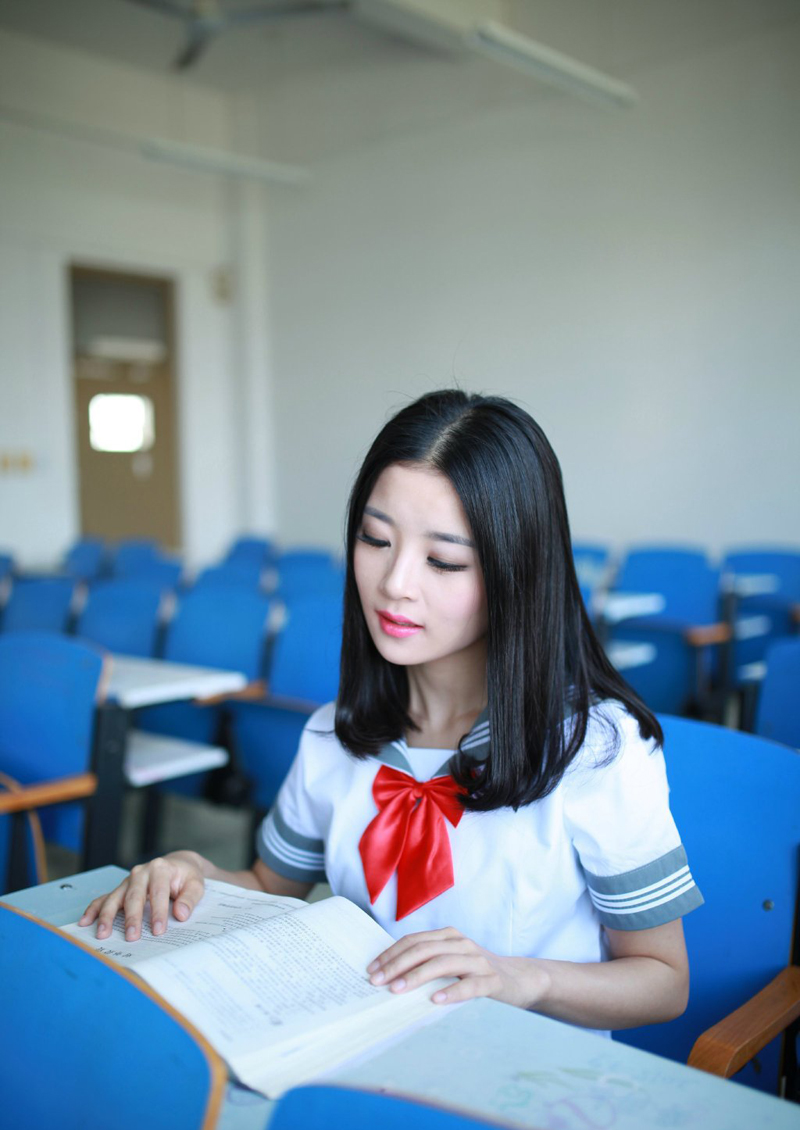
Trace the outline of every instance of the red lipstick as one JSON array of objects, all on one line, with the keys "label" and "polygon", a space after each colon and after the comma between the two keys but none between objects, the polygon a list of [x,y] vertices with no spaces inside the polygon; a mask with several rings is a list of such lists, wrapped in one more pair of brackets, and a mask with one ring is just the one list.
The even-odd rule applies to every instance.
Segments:
[{"label": "red lipstick", "polygon": [[394,638],[405,638],[415,634],[422,630],[422,626],[410,621],[405,618],[391,614],[384,610],[378,610],[377,613],[381,627],[384,633]]}]

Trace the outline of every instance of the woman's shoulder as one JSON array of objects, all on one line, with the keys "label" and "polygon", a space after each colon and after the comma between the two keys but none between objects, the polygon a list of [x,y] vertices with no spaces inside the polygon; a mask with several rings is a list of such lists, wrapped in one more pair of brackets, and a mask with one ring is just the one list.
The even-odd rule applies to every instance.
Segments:
[{"label": "woman's shoulder", "polygon": [[327,734],[332,735],[334,732],[334,722],[335,718],[336,702],[332,701],[317,708],[307,721],[305,728],[306,733],[318,733],[323,736]]},{"label": "woman's shoulder", "polygon": [[652,755],[658,747],[654,739],[642,737],[638,719],[629,711],[623,703],[615,699],[604,699],[592,703],[588,712],[586,731],[583,742],[570,767],[573,772],[588,770],[615,765],[618,769],[624,764],[630,764]]}]

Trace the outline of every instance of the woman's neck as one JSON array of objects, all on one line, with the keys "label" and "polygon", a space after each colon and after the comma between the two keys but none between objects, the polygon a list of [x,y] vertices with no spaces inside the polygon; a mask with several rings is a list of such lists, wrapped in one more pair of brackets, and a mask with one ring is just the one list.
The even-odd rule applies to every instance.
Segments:
[{"label": "woman's neck", "polygon": [[486,652],[485,639],[481,639],[469,648],[431,663],[408,668],[409,698],[409,714],[417,728],[406,735],[409,746],[452,749],[471,728],[487,703]]}]

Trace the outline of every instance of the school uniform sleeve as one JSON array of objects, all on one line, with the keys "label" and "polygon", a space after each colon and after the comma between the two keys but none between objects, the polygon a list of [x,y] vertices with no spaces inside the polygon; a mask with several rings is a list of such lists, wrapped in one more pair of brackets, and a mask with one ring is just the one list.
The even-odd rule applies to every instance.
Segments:
[{"label": "school uniform sleeve", "polygon": [[325,734],[333,730],[334,704],[328,704],[313,715],[304,729],[297,754],[272,808],[260,826],[257,836],[256,847],[259,858],[274,871],[288,879],[312,883],[325,881],[325,865],[324,818],[320,809],[319,796],[314,797],[309,782],[319,777],[320,744],[326,742]]},{"label": "school uniform sleeve", "polygon": [[[663,754],[654,742],[641,739],[635,719],[616,708],[602,707],[590,723],[587,740],[565,782],[565,824],[582,866],[590,895],[603,925],[618,930],[637,930],[658,926],[683,916],[704,901],[692,877],[687,857],[669,807],[669,792]],[[616,755],[609,761],[614,726],[618,734]]]}]

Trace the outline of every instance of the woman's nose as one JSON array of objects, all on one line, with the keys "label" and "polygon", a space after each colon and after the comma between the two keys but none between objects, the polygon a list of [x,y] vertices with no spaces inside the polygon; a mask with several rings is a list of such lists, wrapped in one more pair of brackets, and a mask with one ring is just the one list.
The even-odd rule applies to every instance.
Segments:
[{"label": "woman's nose", "polygon": [[398,555],[391,562],[382,579],[381,586],[382,590],[387,597],[395,600],[413,598],[416,590],[416,583],[412,563],[403,555]]}]

